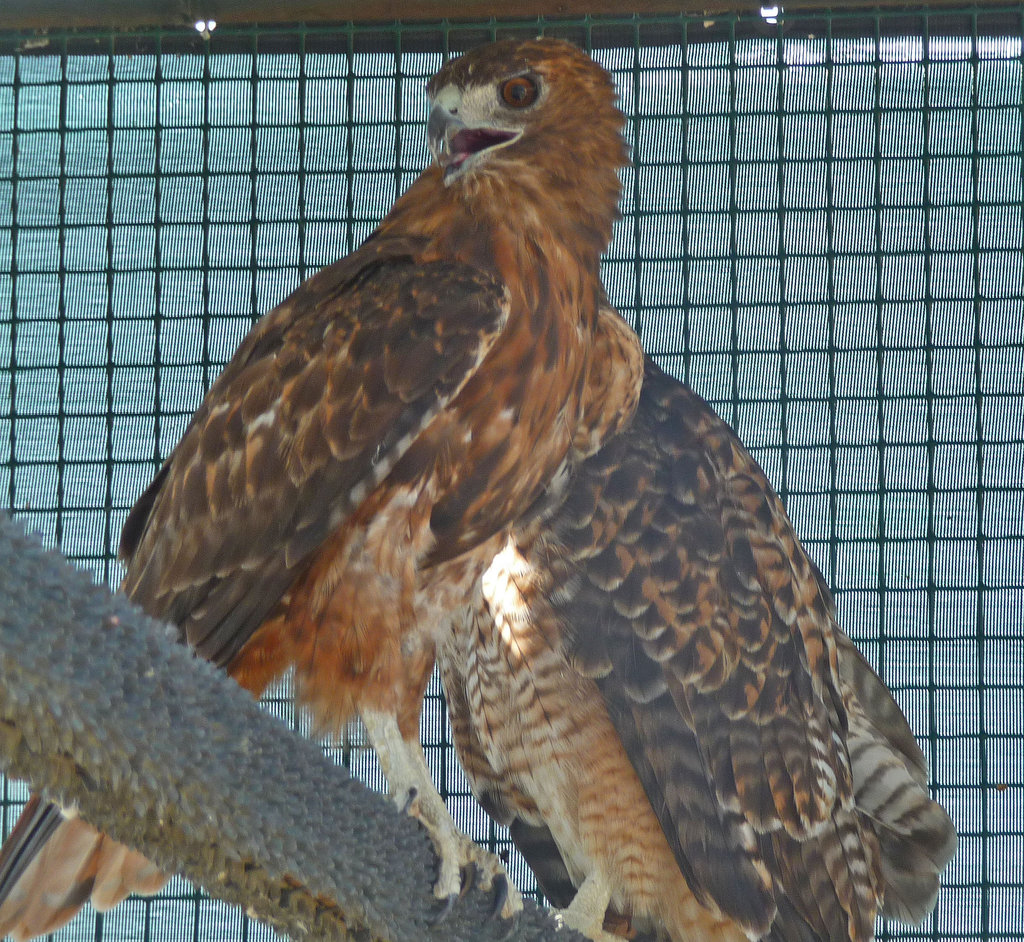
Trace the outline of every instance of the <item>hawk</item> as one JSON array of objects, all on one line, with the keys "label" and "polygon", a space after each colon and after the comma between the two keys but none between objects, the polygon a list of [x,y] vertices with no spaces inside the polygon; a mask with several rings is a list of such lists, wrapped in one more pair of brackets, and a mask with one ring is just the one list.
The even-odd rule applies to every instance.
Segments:
[{"label": "hawk", "polygon": [[647,361],[641,401],[631,424],[579,467],[553,510],[516,528],[482,577],[478,605],[455,625],[437,654],[458,753],[478,800],[498,821],[506,824],[543,890],[569,924],[598,940],[619,933],[631,938],[745,940],[869,940],[877,912],[917,923],[934,906],[939,876],[957,843],[948,815],[928,797],[925,760],[889,691],[837,626],[830,592],[803,548],[767,478],[730,428],[695,393]]},{"label": "hawk", "polygon": [[[495,42],[447,63],[429,83],[428,141],[436,161],[419,176],[361,248],[315,275],[255,325],[204,399],[181,440],[126,519],[121,542],[125,593],[153,616],[178,625],[182,639],[256,695],[287,669],[294,666],[298,699],[324,732],[361,717],[398,805],[412,809],[432,835],[441,863],[435,894],[450,903],[460,890],[461,870],[474,862],[487,882],[504,874],[499,863],[459,834],[432,784],[419,742],[419,715],[438,640],[507,536],[573,456],[585,453],[618,425],[636,402],[642,375],[619,332],[607,343],[608,318],[599,318],[599,260],[611,237],[627,154],[611,76],[567,41],[535,39]],[[91,895],[101,909],[121,900],[136,884],[152,892],[164,879],[145,859],[34,798],[13,830],[0,862],[0,932],[22,938],[53,931]],[[626,349],[636,390],[587,389],[593,349],[606,358]]]}]

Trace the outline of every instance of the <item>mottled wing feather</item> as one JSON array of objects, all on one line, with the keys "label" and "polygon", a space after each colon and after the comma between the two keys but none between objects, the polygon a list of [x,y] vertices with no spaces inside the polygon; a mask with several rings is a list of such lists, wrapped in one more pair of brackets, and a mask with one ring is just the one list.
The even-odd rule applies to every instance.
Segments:
[{"label": "mottled wing feather", "polygon": [[[790,909],[793,920],[844,934],[852,923],[855,938],[869,937],[875,899],[866,889],[847,890],[867,868],[863,849],[851,848],[852,860],[812,861],[817,833],[831,827],[832,815],[852,815],[852,787],[844,740],[847,720],[838,687],[831,617],[815,575],[766,479],[729,428],[695,394],[648,363],[642,405],[632,426],[582,467],[566,507],[554,523],[559,540],[584,575],[575,588],[561,593],[558,609],[570,633],[575,664],[597,681],[617,730],[658,815],[681,868],[696,895],[756,933],[776,931]],[[780,886],[763,856],[769,851],[799,873],[807,867],[825,869],[828,900],[817,900],[814,919],[800,913],[811,897],[777,908]]]},{"label": "mottled wing feather", "polygon": [[[587,375],[582,387],[580,419],[567,413],[564,397],[545,392],[556,387],[551,378],[564,372],[564,365],[554,356],[557,346],[535,362],[528,371],[518,370],[514,374],[490,375],[479,404],[495,401],[520,402],[532,397],[546,402],[549,426],[574,426],[571,461],[591,454],[631,420],[641,392],[643,375],[643,351],[638,336],[603,298],[591,331]],[[438,539],[429,561],[437,564],[465,551],[472,541],[481,542],[505,526],[514,516],[520,526],[551,505],[552,492],[562,480],[557,472],[553,479],[531,480],[531,463],[519,460],[522,448],[535,448],[541,429],[531,432],[518,415],[514,433],[520,440],[508,442],[515,447],[496,449],[461,475],[456,485],[433,506],[430,527]],[[532,492],[536,501],[524,512],[514,508],[509,495],[519,504],[524,488]],[[476,404],[471,401],[465,404],[470,411]]]},{"label": "mottled wing feather", "polygon": [[851,809],[838,809],[834,819],[827,822],[813,835],[797,839],[781,828],[759,836],[759,852],[776,880],[779,912],[768,938],[830,940],[837,939],[872,940],[879,887],[877,867],[878,848],[870,833],[865,831],[858,815]]},{"label": "mottled wing feather", "polygon": [[406,250],[377,241],[316,275],[261,321],[214,384],[180,442],[126,524],[121,550],[129,562],[124,590],[152,614],[174,622],[200,654],[218,664],[227,664],[277,603],[317,547],[344,522],[370,490],[386,476],[421,431],[455,397],[478,366],[506,321],[508,304],[501,286],[482,272],[448,263],[415,264]]}]

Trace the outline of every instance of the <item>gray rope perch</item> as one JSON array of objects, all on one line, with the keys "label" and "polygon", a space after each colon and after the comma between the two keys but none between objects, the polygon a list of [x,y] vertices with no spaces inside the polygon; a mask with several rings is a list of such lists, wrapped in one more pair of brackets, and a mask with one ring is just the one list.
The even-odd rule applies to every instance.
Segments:
[{"label": "gray rope perch", "polygon": [[0,767],[48,797],[78,809],[85,820],[145,854],[167,871],[182,873],[217,898],[242,906],[247,912],[295,940],[550,940],[578,942],[584,937],[559,927],[531,902],[513,923],[489,918],[491,896],[473,888],[439,926],[430,920],[440,905],[431,892],[437,864],[425,832],[384,798],[361,785],[324,757],[319,748],[267,714],[239,687],[176,641],[175,630],[152,620],[122,596],[112,594],[0,513]]}]

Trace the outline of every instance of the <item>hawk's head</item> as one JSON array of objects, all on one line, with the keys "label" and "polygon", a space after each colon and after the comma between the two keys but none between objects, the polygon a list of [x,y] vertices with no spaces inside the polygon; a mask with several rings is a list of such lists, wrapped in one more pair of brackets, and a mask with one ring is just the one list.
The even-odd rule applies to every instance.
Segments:
[{"label": "hawk's head", "polygon": [[528,40],[507,40],[480,47],[446,64],[427,85],[431,106],[428,128],[429,147],[443,171],[446,184],[485,169],[500,172],[508,168],[504,156],[536,166],[569,162],[586,165],[588,151],[594,151],[598,162],[617,168],[628,162],[621,134],[624,117],[615,105],[614,87],[608,73],[575,45],[561,40],[543,38]]}]

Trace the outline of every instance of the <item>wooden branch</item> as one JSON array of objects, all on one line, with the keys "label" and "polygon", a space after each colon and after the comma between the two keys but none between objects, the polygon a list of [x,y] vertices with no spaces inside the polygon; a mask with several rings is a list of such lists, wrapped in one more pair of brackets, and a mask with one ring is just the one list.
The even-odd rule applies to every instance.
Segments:
[{"label": "wooden branch", "polygon": [[266,713],[232,681],[175,641],[177,632],[148,618],[121,595],[115,596],[42,546],[4,513],[0,515],[0,766],[49,798],[77,808],[84,819],[143,853],[168,872],[180,872],[218,898],[236,904],[290,937],[302,940],[582,940],[581,936],[558,929],[553,920],[530,902],[513,924],[489,918],[491,895],[472,889],[439,926],[430,921],[440,904],[431,893],[437,863],[423,829],[325,758],[320,748]]},{"label": "wooden branch", "polygon": [[[284,0],[89,0],[5,0],[0,10],[0,29],[58,29],[96,27],[120,30],[154,26],[191,26],[198,21],[214,20],[219,24],[325,23],[451,20],[523,19],[541,16],[553,18],[593,15],[684,15],[707,17],[741,14],[757,16],[762,6],[773,5],[759,0],[607,0]],[[934,0],[926,4],[899,3],[894,0],[881,4],[867,0],[851,0],[829,5],[817,0],[791,0],[780,5],[790,13],[818,12],[871,11],[881,9],[910,15],[964,5],[953,0]],[[996,6],[1019,9],[1019,3],[997,2]]]}]

